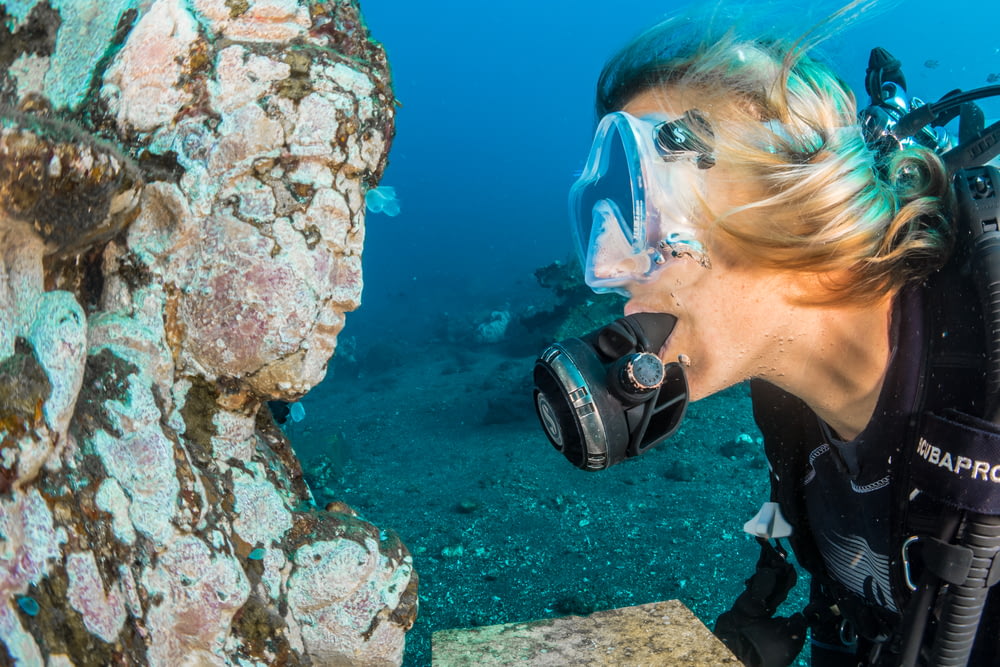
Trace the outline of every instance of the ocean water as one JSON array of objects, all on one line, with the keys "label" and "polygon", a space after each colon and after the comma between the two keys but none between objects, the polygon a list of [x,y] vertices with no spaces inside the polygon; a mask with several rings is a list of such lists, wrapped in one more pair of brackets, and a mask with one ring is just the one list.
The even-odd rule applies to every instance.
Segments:
[{"label": "ocean water", "polygon": [[[641,0],[565,0],[482,3],[454,0],[361,0],[372,36],[386,46],[399,100],[397,135],[382,184],[396,189],[399,215],[369,214],[364,259],[365,287],[362,308],[350,315],[327,380],[302,400],[306,418],[287,427],[319,500],[343,500],[381,527],[397,531],[413,553],[421,581],[421,615],[408,637],[406,666],[430,665],[430,633],[442,629],[529,620],[672,598],[683,600],[709,627],[739,593],[756,560],[756,546],[740,529],[767,497],[766,469],[743,386],[692,405],[681,431],[662,448],[603,473],[586,474],[570,466],[546,441],[532,411],[530,373],[534,357],[547,341],[543,331],[514,327],[497,343],[481,333],[504,312],[515,321],[560,301],[553,289],[538,284],[536,270],[571,256],[566,194],[589,149],[595,121],[592,106],[594,83],[604,61],[631,37],[684,4]],[[932,102],[951,89],[983,86],[1000,76],[1000,10],[985,2],[906,0],[882,5],[822,49],[860,96],[869,49],[882,45],[903,62],[910,93]],[[795,35],[836,7],[823,2],[804,14],[800,3],[750,3],[771,12],[769,21]],[[989,118],[1000,118],[996,100],[983,105]]]},{"label": "ocean water", "polygon": [[[636,34],[689,3],[673,1],[519,0],[483,4],[457,0],[361,0],[362,10],[374,38],[385,44],[393,71],[396,94],[402,104],[397,117],[397,136],[382,183],[396,188],[403,209],[400,217],[371,216],[366,230],[364,307],[351,318],[348,327],[391,326],[403,299],[422,324],[444,305],[451,308],[504,297],[511,284],[540,266],[567,256],[570,251],[565,194],[587,155],[596,121],[592,110],[595,81],[605,60]],[[970,0],[940,3],[923,0],[884,2],[872,15],[823,45],[823,52],[860,94],[870,48],[884,46],[903,62],[911,94],[932,102],[951,89],[984,86],[990,74],[1000,73],[1000,34],[995,28],[1000,9]],[[802,3],[765,1],[741,4],[767,9],[765,23],[783,26],[786,34],[798,35],[839,5],[835,2]],[[1000,102],[986,104],[993,117],[1000,117]]]}]

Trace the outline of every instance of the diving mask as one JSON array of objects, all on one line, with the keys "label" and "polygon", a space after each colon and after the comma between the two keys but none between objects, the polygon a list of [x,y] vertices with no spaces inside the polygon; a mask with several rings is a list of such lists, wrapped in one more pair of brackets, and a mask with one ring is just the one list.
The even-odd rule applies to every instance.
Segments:
[{"label": "diving mask", "polygon": [[690,257],[708,267],[708,257],[698,238],[694,219],[705,193],[704,170],[715,164],[710,144],[712,131],[703,113],[690,109],[680,118],[669,120],[663,115],[636,117],[624,112],[609,113],[599,123],[587,163],[580,177],[572,187],[569,196],[570,213],[575,239],[585,271],[585,282],[597,292],[618,292],[627,296],[626,285],[651,280],[657,269],[673,257]]}]

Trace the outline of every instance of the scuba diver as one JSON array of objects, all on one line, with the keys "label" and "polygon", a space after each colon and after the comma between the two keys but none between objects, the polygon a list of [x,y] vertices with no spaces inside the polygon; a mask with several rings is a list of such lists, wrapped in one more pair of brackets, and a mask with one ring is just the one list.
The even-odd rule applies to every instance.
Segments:
[{"label": "scuba diver", "polygon": [[[812,665],[989,665],[1000,660],[1000,556],[1000,171],[988,164],[1000,151],[1000,123],[987,127],[975,99],[1000,94],[1000,86],[953,93],[930,105],[909,96],[900,63],[882,48],[873,49],[866,78],[869,106],[859,110],[853,92],[830,68],[809,54],[810,43],[744,39],[732,31],[691,40],[689,24],[673,19],[645,33],[607,62],[596,87],[599,122],[587,165],[570,192],[570,215],[589,287],[626,296],[625,317],[593,333],[555,343],[543,352],[535,366],[535,403],[549,441],[579,468],[599,471],[662,442],[675,431],[687,404],[749,379],[755,420],[762,431],[771,473],[772,499],[745,527],[761,545],[761,556],[742,596],[716,623],[715,632],[747,666],[788,665],[810,637]],[[809,605],[787,618],[773,616],[796,580],[785,543],[811,577]],[[954,137],[943,126],[959,124]]]}]

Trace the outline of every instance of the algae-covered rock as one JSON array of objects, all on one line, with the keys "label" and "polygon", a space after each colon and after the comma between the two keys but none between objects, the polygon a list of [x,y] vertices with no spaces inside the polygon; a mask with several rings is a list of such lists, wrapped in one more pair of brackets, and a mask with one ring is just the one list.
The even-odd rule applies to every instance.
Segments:
[{"label": "algae-covered rock", "polygon": [[356,0],[114,0],[82,3],[0,2],[0,536],[0,653],[12,664],[108,665],[400,664],[405,632],[416,615],[416,576],[404,544],[335,503],[317,510],[289,442],[269,417],[266,400],[296,400],[322,379],[347,312],[359,305],[366,192],[380,180],[393,134],[395,102],[383,49],[367,33]]},{"label": "algae-covered rock", "polygon": [[596,294],[586,285],[579,262],[575,258],[568,261],[557,261],[537,269],[534,274],[539,286],[552,290],[557,300],[550,309],[531,313],[521,318],[522,324],[531,330],[539,331],[553,340],[561,340],[586,334],[623,316],[624,298],[614,293]]}]

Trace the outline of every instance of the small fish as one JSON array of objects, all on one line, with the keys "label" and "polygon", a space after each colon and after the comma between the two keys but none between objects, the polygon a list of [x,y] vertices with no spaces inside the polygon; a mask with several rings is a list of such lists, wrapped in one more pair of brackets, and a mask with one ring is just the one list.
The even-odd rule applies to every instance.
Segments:
[{"label": "small fish", "polygon": [[924,66],[929,69],[936,69],[941,63],[937,60],[933,59],[929,59],[924,62]]},{"label": "small fish", "polygon": [[304,419],[306,414],[304,406],[303,407],[301,403],[297,402],[290,405],[290,418],[292,422],[299,422]]},{"label": "small fish", "polygon": [[986,78],[986,83],[995,83],[1000,80],[1000,73],[990,73]]},{"label": "small fish", "polygon": [[256,560],[258,561],[263,559],[266,553],[266,549],[262,548],[256,548],[250,552],[248,556],[248,560]]},{"label": "small fish", "polygon": [[17,599],[17,604],[22,611],[29,616],[34,617],[39,613],[40,607],[38,603],[34,598],[27,596],[22,596]]}]

